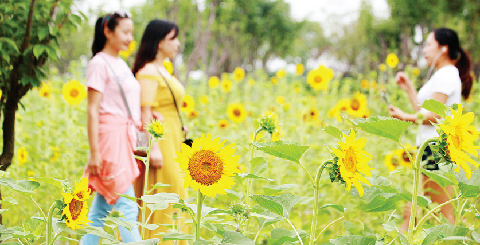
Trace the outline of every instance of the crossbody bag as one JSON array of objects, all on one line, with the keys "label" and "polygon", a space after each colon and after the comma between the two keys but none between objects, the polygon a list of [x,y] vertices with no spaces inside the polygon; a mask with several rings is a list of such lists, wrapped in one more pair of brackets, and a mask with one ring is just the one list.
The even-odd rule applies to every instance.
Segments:
[{"label": "crossbody bag", "polygon": [[183,131],[185,140],[184,139],[183,143],[191,147],[193,143],[193,140],[189,138],[187,138],[187,130],[186,130],[181,117],[179,109],[177,104],[176,99],[172,90],[167,80],[162,74],[158,66],[156,64],[155,67],[156,67],[158,72],[162,78],[165,82],[172,96],[177,113],[180,120],[182,131]]},{"label": "crossbody bag", "polygon": [[[147,156],[146,149],[148,146],[148,140],[146,135],[144,131],[140,131],[135,125],[136,137],[136,146],[134,152],[135,155],[142,156]],[[103,58],[112,72],[117,83],[123,99],[124,103],[126,106],[128,114],[133,123],[135,124],[135,122],[133,118],[127,101],[122,87],[113,69],[108,62],[103,56],[99,56]]]}]

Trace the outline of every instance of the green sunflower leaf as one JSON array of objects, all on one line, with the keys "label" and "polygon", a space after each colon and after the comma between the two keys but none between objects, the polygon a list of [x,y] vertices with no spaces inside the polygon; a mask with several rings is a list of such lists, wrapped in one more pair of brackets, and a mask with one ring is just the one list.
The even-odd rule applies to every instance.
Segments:
[{"label": "green sunflower leaf", "polygon": [[351,235],[349,236],[345,236],[330,240],[330,241],[331,242],[326,244],[337,245],[353,244],[358,245],[374,245],[376,244],[376,240],[374,237],[370,237],[360,236]]},{"label": "green sunflower leaf", "polygon": [[263,189],[266,195],[275,195],[281,193],[282,191],[290,189],[294,187],[295,187],[299,186],[295,184],[284,184],[282,185],[266,185],[262,186]]},{"label": "green sunflower leaf", "polygon": [[447,106],[444,104],[438,101],[433,99],[431,99],[424,101],[424,103],[420,106],[423,108],[440,116],[444,118],[448,115],[446,114],[447,110]]},{"label": "green sunflower leaf", "polygon": [[426,175],[428,177],[432,179],[437,183],[444,188],[449,185],[454,185],[454,183],[449,179],[442,175],[438,173],[440,171],[430,171],[422,169],[422,173]]},{"label": "green sunflower leaf", "polygon": [[261,143],[252,143],[257,149],[274,156],[292,161],[298,163],[300,159],[305,152],[311,146],[302,146],[297,142],[286,141],[278,140],[280,141]]},{"label": "green sunflower leaf", "polygon": [[147,203],[177,203],[179,202],[179,198],[178,194],[172,193],[157,193],[153,195],[145,195],[141,197],[141,200],[145,201]]},{"label": "green sunflower leaf", "polygon": [[[282,228],[275,228],[275,229],[271,231],[271,238],[275,240],[270,244],[275,245],[280,245],[289,242],[293,243],[299,240],[297,236],[294,231],[287,230]],[[306,232],[302,230],[298,230],[296,231],[300,234],[299,235],[302,240],[308,236]]]},{"label": "green sunflower leaf", "polygon": [[344,206],[340,205],[330,204],[326,204],[321,207],[319,208],[321,209],[328,208],[332,208],[337,210],[341,212],[344,212],[344,208],[345,210]]},{"label": "green sunflower leaf", "polygon": [[444,224],[443,225],[439,225],[428,229],[423,230],[427,233],[427,235],[423,241],[422,245],[433,245],[436,241],[446,239],[444,238],[453,237],[464,237],[469,230],[470,229],[459,226]]},{"label": "green sunflower leaf", "polygon": [[187,234],[179,232],[171,232],[173,233],[169,233],[163,234],[162,238],[162,242],[166,241],[175,240],[193,240],[195,237],[192,235]]},{"label": "green sunflower leaf", "polygon": [[338,139],[342,139],[343,137],[343,132],[339,129],[333,126],[329,125],[328,125],[324,127],[323,131],[324,131],[329,134],[333,136]]},{"label": "green sunflower leaf", "polygon": [[398,143],[400,142],[400,138],[404,133],[408,127],[413,124],[410,122],[405,122],[397,119],[386,117],[379,116],[375,116],[365,119],[347,119],[355,126],[368,133],[382,137],[390,139]]},{"label": "green sunflower leaf", "polygon": [[160,239],[156,238],[151,239],[145,240],[144,240],[136,242],[126,243],[124,244],[137,245],[155,245],[159,243]]},{"label": "green sunflower leaf", "polygon": [[40,186],[39,182],[34,181],[26,180],[19,180],[17,183],[14,179],[8,178],[0,178],[0,185],[3,185],[9,187],[14,190],[24,193],[34,193],[32,192]]},{"label": "green sunflower leaf", "polygon": [[475,197],[478,195],[479,191],[479,182],[480,174],[478,169],[474,171],[472,171],[470,179],[467,179],[465,173],[462,168],[455,176],[458,182],[458,185],[463,197]]},{"label": "green sunflower leaf", "polygon": [[222,243],[220,244],[235,244],[250,245],[254,245],[255,243],[253,241],[246,237],[242,234],[238,232],[232,231],[226,231],[223,236]]},{"label": "green sunflower leaf", "polygon": [[285,195],[276,196],[254,195],[250,196],[257,204],[268,210],[285,218],[288,218],[289,214],[293,207],[297,204],[301,197],[288,194],[283,194]]}]

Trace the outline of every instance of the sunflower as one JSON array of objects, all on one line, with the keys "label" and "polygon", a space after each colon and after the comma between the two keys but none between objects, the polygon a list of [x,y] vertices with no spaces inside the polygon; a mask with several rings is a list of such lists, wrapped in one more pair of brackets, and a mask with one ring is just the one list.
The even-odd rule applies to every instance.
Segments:
[{"label": "sunflower", "polygon": [[163,65],[167,71],[171,74],[173,74],[174,70],[173,63],[168,59],[163,60]]},{"label": "sunflower", "polygon": [[62,91],[64,99],[71,105],[76,105],[86,98],[87,94],[84,84],[83,86],[79,81],[75,80],[71,80],[63,85]]},{"label": "sunflower", "polygon": [[234,80],[238,82],[243,80],[245,77],[245,72],[243,68],[238,67],[234,69],[233,76]]},{"label": "sunflower", "polygon": [[294,89],[294,93],[296,94],[300,93],[301,89],[300,86],[295,86]]},{"label": "sunflower", "polygon": [[39,93],[40,97],[45,98],[50,98],[51,96],[50,91],[50,87],[47,83],[43,82],[42,81],[42,86],[40,88]]},{"label": "sunflower", "polygon": [[36,175],[35,171],[31,170],[28,170],[27,173],[27,175],[29,178],[35,176]]},{"label": "sunflower", "polygon": [[88,187],[88,178],[82,178],[80,182],[75,185],[75,191],[72,193],[62,193],[63,198],[65,206],[62,213],[66,222],[67,226],[73,230],[80,228],[82,228],[82,225],[87,225],[87,223],[92,222],[87,220],[88,209],[87,202],[90,196],[91,191]]},{"label": "sunflower", "polygon": [[375,90],[379,89],[378,88],[378,83],[376,81],[372,81],[370,85],[370,87],[374,89]]},{"label": "sunflower", "polygon": [[189,95],[185,95],[183,98],[183,103],[181,109],[184,112],[188,113],[194,110],[195,104],[193,97]]},{"label": "sunflower", "polygon": [[52,157],[49,158],[50,162],[52,162],[52,163],[57,161],[59,159],[59,155],[57,151],[54,151]]},{"label": "sunflower", "polygon": [[389,171],[394,171],[400,164],[398,158],[395,154],[388,154],[385,156],[385,160],[384,162],[387,167]]},{"label": "sunflower", "polygon": [[310,71],[307,76],[307,81],[308,83],[315,91],[322,90],[326,91],[328,83],[333,79],[334,75],[334,74],[333,70],[322,65],[318,68]]},{"label": "sunflower", "polygon": [[0,88],[0,99],[2,97],[3,93],[3,92]]},{"label": "sunflower", "polygon": [[281,69],[276,72],[276,77],[278,77],[280,79],[284,77],[285,77],[286,74],[285,69]]},{"label": "sunflower", "polygon": [[283,110],[285,111],[289,111],[291,107],[291,103],[289,102],[285,102],[283,105]]},{"label": "sunflower", "polygon": [[354,96],[350,101],[348,109],[347,107],[347,112],[348,114],[356,117],[361,118],[366,114],[367,108],[367,99],[365,95],[357,91],[354,95]]},{"label": "sunflower", "polygon": [[398,57],[393,53],[389,53],[391,54],[388,54],[385,62],[390,68],[394,68],[398,65],[399,61]]},{"label": "sunflower", "polygon": [[296,66],[296,75],[299,76],[303,75],[304,71],[305,71],[305,68],[303,64],[302,63],[298,63]]},{"label": "sunflower", "polygon": [[420,69],[418,67],[414,67],[412,70],[412,76],[417,77],[420,75]]},{"label": "sunflower", "polygon": [[251,78],[248,80],[248,84],[251,86],[255,85],[255,80]]},{"label": "sunflower", "polygon": [[273,134],[276,130],[278,126],[277,124],[278,118],[277,114],[273,113],[275,112],[268,111],[258,120],[260,125],[260,126],[262,129],[270,134]]},{"label": "sunflower", "polygon": [[415,160],[416,147],[414,147],[409,144],[405,144],[406,151],[403,149],[399,149],[394,151],[394,154],[397,156],[399,164],[402,166],[409,167],[411,168],[412,167],[412,163],[410,161],[408,154],[409,152],[411,155],[414,162]]},{"label": "sunflower", "polygon": [[121,50],[119,53],[119,55],[125,57],[125,58],[131,56],[134,51],[135,51],[136,47],[137,44],[135,40],[133,40],[129,45],[127,49],[128,50]]},{"label": "sunflower", "polygon": [[271,83],[275,85],[279,84],[278,83],[278,79],[279,81],[278,77],[274,76],[271,78]]},{"label": "sunflower", "polygon": [[314,121],[318,119],[319,117],[319,112],[316,108],[310,107],[303,115],[303,120],[308,122],[309,121]]},{"label": "sunflower", "polygon": [[233,177],[235,173],[240,173],[237,164],[241,155],[233,156],[236,150],[233,144],[224,147],[225,141],[220,142],[220,138],[213,139],[210,133],[206,137],[203,133],[200,138],[196,138],[193,142],[192,147],[182,144],[181,148],[181,152],[177,152],[177,157],[175,161],[180,164],[181,169],[185,171],[185,177],[184,188],[190,187],[195,191],[199,190],[204,196],[214,197],[218,194],[226,194],[225,189],[229,189],[234,183]]},{"label": "sunflower", "polygon": [[209,103],[209,97],[207,95],[203,95],[199,97],[199,101],[201,104],[205,104],[204,105]]},{"label": "sunflower", "polygon": [[22,165],[27,162],[28,152],[25,148],[26,147],[19,147],[17,151],[17,156],[19,165]]},{"label": "sunflower", "polygon": [[226,79],[227,80],[222,80],[221,84],[221,88],[223,92],[227,93],[230,92],[230,91],[232,87],[232,82],[230,80]]},{"label": "sunflower", "polygon": [[346,191],[350,190],[352,183],[358,191],[360,196],[363,196],[364,190],[362,186],[359,181],[361,181],[366,184],[371,185],[369,181],[362,176],[362,174],[372,177],[371,168],[366,164],[371,160],[372,156],[363,149],[366,144],[366,139],[364,138],[356,139],[355,131],[352,128],[350,136],[344,134],[345,141],[339,141],[338,144],[339,144],[338,148],[332,150],[334,154],[338,159],[337,165],[339,166],[340,174],[342,178],[346,183]]},{"label": "sunflower", "polygon": [[224,119],[222,119],[218,121],[218,127],[222,129],[224,129],[228,128],[229,124],[228,120]]},{"label": "sunflower", "polygon": [[383,64],[381,64],[378,66],[380,71],[384,72],[385,70],[386,72],[387,66],[386,65],[382,63]]},{"label": "sunflower", "polygon": [[282,96],[277,96],[276,101],[277,103],[281,105],[285,103],[285,98]]},{"label": "sunflower", "polygon": [[146,126],[147,130],[151,135],[157,139],[163,138],[164,137],[165,129],[162,122],[157,120],[154,121]]},{"label": "sunflower", "polygon": [[210,88],[217,88],[220,82],[219,78],[217,76],[213,76],[209,78],[208,83]]},{"label": "sunflower", "polygon": [[195,110],[190,111],[187,115],[187,118],[191,119],[196,118],[200,115],[199,111]]},{"label": "sunflower", "polygon": [[369,81],[367,79],[363,79],[361,82],[361,88],[366,89],[370,88],[369,87]]},{"label": "sunflower", "polygon": [[443,141],[446,141],[447,145],[447,153],[451,161],[455,162],[457,165],[456,172],[458,172],[460,167],[464,170],[468,179],[471,177],[471,171],[470,167],[466,162],[470,163],[477,167],[479,166],[467,153],[471,154],[478,158],[478,152],[475,150],[480,149],[480,147],[473,145],[474,141],[479,137],[479,133],[474,126],[470,125],[474,119],[474,113],[470,112],[462,115],[462,105],[458,104],[458,111],[451,109],[452,113],[452,116],[447,116],[445,121],[439,126],[443,132]]},{"label": "sunflower", "polygon": [[246,116],[246,113],[244,107],[241,103],[232,103],[228,105],[227,112],[229,119],[233,121],[233,122],[240,123],[244,121]]}]

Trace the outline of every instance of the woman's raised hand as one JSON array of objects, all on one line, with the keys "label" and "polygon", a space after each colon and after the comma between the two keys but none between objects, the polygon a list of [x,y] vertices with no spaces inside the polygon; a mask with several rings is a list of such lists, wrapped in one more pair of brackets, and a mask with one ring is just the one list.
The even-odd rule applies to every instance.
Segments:
[{"label": "woman's raised hand", "polygon": [[409,92],[409,91],[414,89],[410,79],[409,78],[404,72],[398,72],[396,75],[395,80],[396,78],[396,82],[401,89],[405,91]]}]

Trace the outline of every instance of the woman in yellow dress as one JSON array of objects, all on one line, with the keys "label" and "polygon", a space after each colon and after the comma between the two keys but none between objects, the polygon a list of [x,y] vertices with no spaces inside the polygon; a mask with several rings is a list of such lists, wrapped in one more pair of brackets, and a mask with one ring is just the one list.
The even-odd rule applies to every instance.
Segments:
[{"label": "woman in yellow dress", "polygon": [[[150,168],[148,176],[148,189],[158,182],[171,185],[166,188],[156,189],[154,193],[165,192],[178,194],[184,201],[187,197],[187,190],[183,188],[184,181],[182,171],[179,165],[175,160],[177,151],[181,151],[181,144],[185,138],[182,129],[180,116],[176,104],[181,105],[185,91],[183,85],[167,71],[163,64],[164,59],[168,58],[172,60],[177,54],[180,43],[178,39],[178,26],[172,22],[160,20],[152,20],[147,26],[143,35],[135,60],[133,71],[141,86],[141,114],[143,123],[150,123],[153,117],[152,112],[160,113],[166,130],[164,139],[153,144],[150,156]],[[171,206],[164,210],[155,211],[151,217],[148,223],[153,224],[172,224],[176,221],[177,228],[188,234],[188,228],[184,227],[184,219],[174,221],[171,216],[180,210],[174,210]],[[156,237],[160,238],[159,232],[167,232],[168,228],[161,225],[158,229],[151,231],[146,229],[144,240]],[[140,197],[143,192],[145,176],[142,174],[135,183],[136,196]],[[180,241],[176,244],[187,244],[186,241]],[[170,241],[161,244],[174,244]],[[149,209],[145,217],[150,215]]]}]

